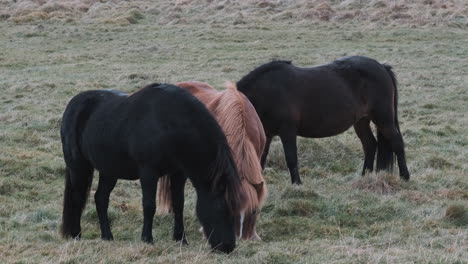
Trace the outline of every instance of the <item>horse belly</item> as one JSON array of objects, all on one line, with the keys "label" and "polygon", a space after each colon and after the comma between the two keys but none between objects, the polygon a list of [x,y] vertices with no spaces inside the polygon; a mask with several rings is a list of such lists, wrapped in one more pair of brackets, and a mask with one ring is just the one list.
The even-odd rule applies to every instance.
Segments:
[{"label": "horse belly", "polygon": [[[124,179],[133,180],[138,179],[137,168],[136,164],[129,156],[126,152],[115,146],[119,145],[116,140],[112,141],[108,138],[115,138],[109,135],[109,137],[89,136],[89,133],[84,135],[88,135],[83,138],[82,151],[86,158],[96,170],[103,174],[119,179]],[[88,131],[85,131],[86,134]]]},{"label": "horse belly", "polygon": [[352,112],[340,111],[339,112],[325,113],[319,115],[309,116],[303,116],[301,120],[300,125],[298,129],[297,135],[304,137],[317,138],[329,137],[337,135],[342,133],[349,129],[358,119],[357,114]]},{"label": "horse belly", "polygon": [[136,163],[127,157],[124,157],[115,153],[111,154],[108,154],[104,157],[96,158],[92,160],[93,167],[101,173],[118,179],[135,180],[139,178]]}]

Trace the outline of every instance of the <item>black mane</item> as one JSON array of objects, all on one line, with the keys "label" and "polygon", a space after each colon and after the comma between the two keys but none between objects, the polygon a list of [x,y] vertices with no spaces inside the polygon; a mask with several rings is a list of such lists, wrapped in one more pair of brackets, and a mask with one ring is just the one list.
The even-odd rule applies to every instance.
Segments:
[{"label": "black mane", "polygon": [[275,70],[279,67],[283,66],[284,65],[291,65],[292,63],[291,61],[281,60],[274,60],[272,61],[264,64],[256,68],[246,75],[239,81],[237,82],[237,86],[240,91],[243,91],[248,83],[252,82],[257,78],[267,72]]}]

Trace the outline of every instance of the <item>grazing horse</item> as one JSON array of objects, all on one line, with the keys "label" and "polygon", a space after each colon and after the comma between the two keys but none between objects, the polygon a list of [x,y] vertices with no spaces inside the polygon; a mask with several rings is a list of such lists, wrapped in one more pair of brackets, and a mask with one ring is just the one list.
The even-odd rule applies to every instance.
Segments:
[{"label": "grazing horse", "polygon": [[[292,65],[290,61],[274,61],[263,65],[250,72],[237,83],[238,89],[246,95],[254,106],[262,122],[267,137],[265,149],[261,162],[264,167],[272,137],[278,134],[282,142],[292,183],[301,184],[301,180],[298,173],[296,136],[315,138],[330,137],[346,131],[350,126],[354,126],[355,131],[361,141],[365,155],[365,160],[362,175],[373,170],[375,155],[377,150],[377,170],[393,170],[394,157],[396,153],[401,179],[409,180],[410,176],[406,164],[403,139],[400,132],[397,115],[397,108],[398,102],[396,77],[389,65],[382,64],[373,59],[361,56],[342,57],[328,64],[307,68],[302,68]],[[377,126],[377,140],[375,139],[370,126],[370,120]]]},{"label": "grazing horse", "polygon": [[[256,232],[256,224],[257,214],[265,198],[266,190],[260,162],[265,143],[265,134],[260,120],[249,100],[241,93],[237,89],[233,83],[227,83],[227,89],[220,91],[205,83],[199,82],[182,82],[175,84],[188,91],[203,103],[216,119],[224,132],[233,155],[242,184],[241,190],[247,198],[245,206],[246,211],[241,214],[236,222],[236,232],[237,236],[244,239],[259,240],[260,238]],[[163,212],[172,210],[176,219],[174,227],[174,238],[178,240],[182,237],[182,242],[187,243],[183,235],[183,196],[176,193],[183,193],[185,179],[181,177],[167,176],[160,179],[158,194],[158,208]]]},{"label": "grazing horse", "polygon": [[142,241],[153,243],[152,226],[156,205],[156,194],[158,178],[166,174],[181,175],[190,179],[197,193],[196,213],[213,249],[228,253],[235,249],[235,219],[243,209],[244,198],[235,162],[223,131],[204,105],[186,91],[174,85],[162,84],[151,84],[131,95],[111,90],[98,90],[83,92],[72,98],[63,115],[61,133],[66,170],[63,215],[61,232],[64,237],[80,238],[81,233],[80,220],[91,186],[94,170],[99,171],[99,182],[95,197],[96,207],[99,219],[102,239],[113,240],[107,213],[110,194],[119,179],[140,180],[143,197],[143,207],[144,221],[142,235]]}]

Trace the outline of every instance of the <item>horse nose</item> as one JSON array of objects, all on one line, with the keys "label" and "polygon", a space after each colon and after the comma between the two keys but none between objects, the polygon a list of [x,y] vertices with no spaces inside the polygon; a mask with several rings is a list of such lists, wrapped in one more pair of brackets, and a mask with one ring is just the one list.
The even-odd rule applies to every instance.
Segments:
[{"label": "horse nose", "polygon": [[235,247],[235,243],[222,243],[222,244],[215,248],[215,250],[228,254],[232,252],[233,251]]}]

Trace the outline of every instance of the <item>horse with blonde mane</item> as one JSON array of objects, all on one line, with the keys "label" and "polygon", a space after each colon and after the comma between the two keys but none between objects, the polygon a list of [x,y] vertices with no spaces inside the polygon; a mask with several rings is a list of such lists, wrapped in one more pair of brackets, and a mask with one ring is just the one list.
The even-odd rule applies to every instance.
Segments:
[{"label": "horse with blonde mane", "polygon": [[[175,84],[188,91],[202,102],[216,119],[226,136],[229,145],[231,149],[241,182],[241,190],[247,198],[242,211],[236,222],[236,233],[238,237],[247,240],[261,240],[256,231],[256,223],[257,215],[264,201],[266,193],[266,188],[262,172],[260,161],[264,149],[266,138],[262,124],[254,108],[247,98],[237,90],[235,84],[228,82],[225,90],[219,91],[206,83],[191,81],[193,82],[182,82]],[[174,225],[174,239],[187,243],[184,233],[183,216],[184,196],[178,194],[183,193],[186,177],[179,175],[173,175],[160,178],[158,186],[158,210],[163,213],[173,211],[175,220]]]}]

